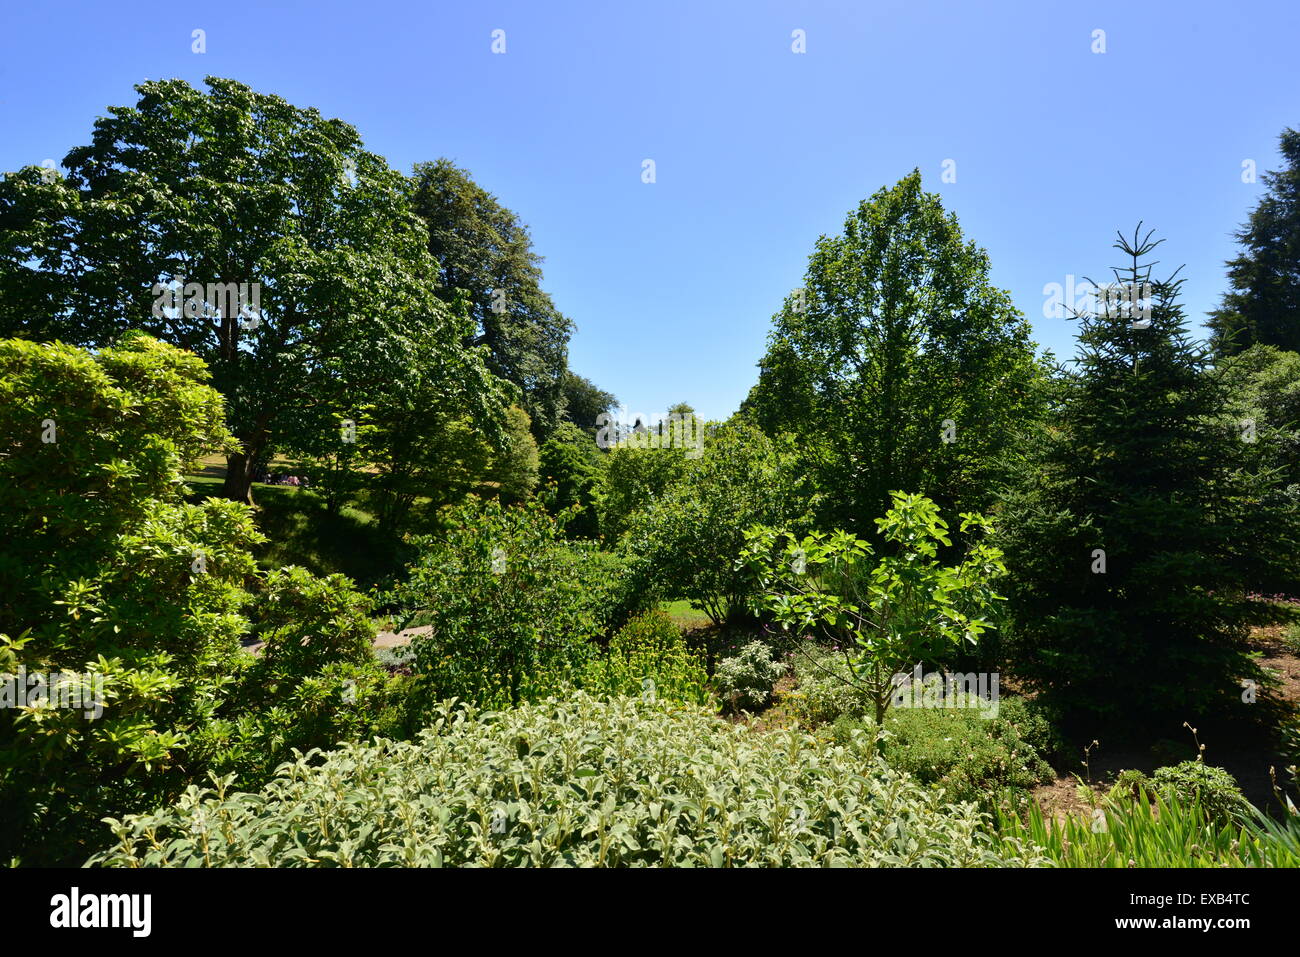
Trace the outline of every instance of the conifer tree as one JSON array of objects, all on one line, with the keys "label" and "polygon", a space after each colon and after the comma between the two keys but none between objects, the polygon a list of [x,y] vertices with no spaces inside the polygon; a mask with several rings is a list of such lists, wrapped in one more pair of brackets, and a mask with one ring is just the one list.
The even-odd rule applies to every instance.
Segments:
[{"label": "conifer tree", "polygon": [[1243,248],[1239,255],[1227,263],[1231,291],[1224,295],[1221,306],[1211,313],[1208,324],[1213,331],[1215,347],[1220,354],[1233,355],[1259,343],[1300,352],[1300,131],[1286,128],[1280,138],[1280,150],[1287,163],[1284,168],[1262,175],[1268,190],[1236,236]]},{"label": "conifer tree", "polygon": [[1247,596],[1261,569],[1294,554],[1296,518],[1273,473],[1261,467],[1247,427],[1231,417],[1225,386],[1202,345],[1191,340],[1179,298],[1181,278],[1152,281],[1150,255],[1158,244],[1139,231],[1115,244],[1130,262],[1114,271],[1117,282],[1095,312],[1078,316],[1081,325],[1074,369],[1062,370],[1063,388],[1052,418],[999,524],[1011,574],[1008,589],[1016,622],[1013,671],[1075,716],[1131,721],[1160,718],[1187,719],[1218,702],[1242,706],[1244,681],[1264,681],[1241,644],[1249,624],[1260,619],[1264,607]]}]

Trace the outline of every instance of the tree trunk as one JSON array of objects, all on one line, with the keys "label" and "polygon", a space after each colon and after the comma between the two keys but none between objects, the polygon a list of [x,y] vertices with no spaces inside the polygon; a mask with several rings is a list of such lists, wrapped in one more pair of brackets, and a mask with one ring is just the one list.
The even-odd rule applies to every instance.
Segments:
[{"label": "tree trunk", "polygon": [[223,488],[223,497],[250,505],[254,505],[251,490],[254,456],[241,451],[227,456],[227,472]]},{"label": "tree trunk", "polygon": [[250,435],[238,435],[241,451],[227,456],[227,473],[223,490],[223,496],[228,499],[254,506],[251,489],[254,468],[265,452],[269,436],[266,416],[259,416]]}]

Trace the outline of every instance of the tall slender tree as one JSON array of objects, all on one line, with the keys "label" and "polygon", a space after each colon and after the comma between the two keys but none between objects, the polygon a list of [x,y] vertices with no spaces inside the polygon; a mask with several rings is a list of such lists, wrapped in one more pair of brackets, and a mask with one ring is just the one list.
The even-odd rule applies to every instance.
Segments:
[{"label": "tall slender tree", "polygon": [[567,346],[574,325],[558,311],[541,286],[541,257],[534,251],[526,224],[473,180],[469,174],[446,159],[416,165],[411,183],[414,208],[428,226],[429,251],[437,264],[438,294],[449,303],[463,296],[473,323],[465,344],[486,346],[492,372],[520,387],[536,438],[548,438],[562,412],[566,388]]},{"label": "tall slender tree", "polygon": [[874,536],[875,518],[889,510],[893,490],[919,492],[934,498],[946,510],[986,507],[1005,458],[1016,453],[1016,437],[1036,413],[1038,368],[1028,325],[1005,292],[990,284],[988,254],[963,238],[956,216],[943,210],[939,196],[923,192],[919,170],[890,188],[880,190],[848,216],[842,235],[820,238],[810,259],[803,287],[790,296],[775,319],[759,381],[743,408],[767,433],[792,432],[827,498],[823,524]]},{"label": "tall slender tree", "polygon": [[1204,346],[1191,339],[1179,297],[1183,279],[1152,280],[1150,255],[1159,243],[1139,231],[1115,244],[1128,261],[1114,272],[1121,295],[1095,312],[1081,315],[1077,359],[1064,373],[1060,402],[998,525],[1008,568],[1008,596],[1016,623],[1012,669],[1094,731],[1096,721],[1185,720],[1219,704],[1242,704],[1242,680],[1264,682],[1242,643],[1248,624],[1265,619],[1268,610],[1247,595],[1263,567],[1293,555],[1297,539],[1294,503],[1278,491],[1275,475],[1260,466],[1249,428],[1232,417],[1229,395]]}]

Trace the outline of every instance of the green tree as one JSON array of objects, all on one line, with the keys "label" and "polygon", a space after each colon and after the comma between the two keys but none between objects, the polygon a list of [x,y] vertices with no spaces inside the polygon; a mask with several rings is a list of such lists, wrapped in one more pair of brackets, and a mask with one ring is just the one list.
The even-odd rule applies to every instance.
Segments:
[{"label": "green tree", "polygon": [[699,459],[687,461],[680,479],[631,515],[624,543],[628,550],[649,564],[646,572],[665,599],[687,598],[719,625],[733,623],[746,614],[754,583],[746,571],[735,567],[734,558],[745,545],[744,530],[756,524],[784,526],[807,521],[806,511],[814,500],[792,453],[779,447],[754,426],[738,420],[718,430]]},{"label": "green tree", "polygon": [[921,662],[950,659],[965,645],[974,646],[992,625],[988,617],[995,601],[1002,600],[992,586],[1006,571],[1000,551],[982,539],[992,526],[982,515],[963,513],[960,532],[968,537],[968,551],[959,565],[945,566],[938,559],[939,547],[951,547],[948,529],[935,504],[926,497],[895,492],[886,517],[876,520],[880,536],[891,549],[874,564],[871,544],[847,532],[814,533],[803,538],[759,525],[745,531],[746,543],[736,563],[754,575],[758,588],[756,603],[786,628],[811,629],[843,653],[847,665],[846,680],[866,693],[873,706],[876,726],[880,728],[899,687],[896,678]]},{"label": "green tree", "polygon": [[613,408],[617,403],[617,399],[614,395],[599,388],[588,379],[570,371],[565,374],[563,381],[564,405],[564,419],[581,429],[593,438],[597,430],[597,417]]},{"label": "green tree", "polygon": [[529,497],[537,486],[539,479],[539,449],[531,433],[529,416],[526,411],[516,405],[506,409],[506,439],[503,449],[491,457],[486,473],[486,481],[496,487],[500,497],[507,503],[517,503]]},{"label": "green tree", "polygon": [[1039,370],[1026,321],[1014,308],[1007,293],[990,285],[988,255],[963,239],[956,217],[945,213],[937,195],[924,193],[916,170],[891,189],[882,189],[848,216],[842,236],[819,238],[802,287],[790,296],[775,319],[759,382],[744,407],[769,434],[787,430],[797,437],[806,465],[827,497],[822,520],[839,527],[871,533],[869,518],[888,508],[890,489],[910,488],[933,497],[943,507],[987,507],[1007,459],[1017,455],[1017,436],[1037,413]]},{"label": "green tree", "polygon": [[564,530],[571,537],[592,539],[599,536],[598,505],[603,484],[604,464],[601,453],[589,433],[573,423],[564,420],[540,450],[539,480],[542,487],[541,497],[551,515],[569,514]]},{"label": "green tree", "polygon": [[1157,243],[1136,234],[1115,244],[1131,262],[1114,276],[1139,310],[1103,309],[1081,316],[1076,367],[1065,372],[1061,401],[1007,503],[999,540],[1015,573],[1007,590],[1015,623],[1011,665],[1015,672],[1076,720],[1185,720],[1218,703],[1241,705],[1241,680],[1265,680],[1243,645],[1247,625],[1261,618],[1263,606],[1248,599],[1250,585],[1296,550],[1295,504],[1281,493],[1235,416],[1223,377],[1213,372],[1208,353],[1191,340],[1178,298],[1182,279],[1153,280],[1146,259]]},{"label": "green tree", "polygon": [[601,535],[612,544],[617,542],[627,530],[633,512],[649,507],[683,477],[688,466],[687,451],[680,447],[642,448],[627,446],[614,446],[608,451],[603,490],[598,505]]},{"label": "green tree", "polygon": [[453,696],[484,706],[513,705],[544,690],[552,690],[564,677],[574,677],[591,655],[591,641],[599,632],[596,582],[590,577],[592,549],[565,543],[558,525],[535,500],[516,506],[471,499],[450,511],[444,536],[417,539],[420,555],[407,580],[396,588],[391,598],[407,621],[419,612],[431,618],[432,631],[413,640],[419,701],[428,704]]},{"label": "green tree", "polygon": [[491,431],[500,418],[503,395],[477,352],[465,349],[472,323],[445,306],[433,292],[436,265],[429,256],[427,231],[408,203],[406,179],[364,148],[354,128],[230,80],[209,77],[206,94],[179,80],[140,83],[135,107],[113,107],[95,123],[91,144],[70,150],[63,162],[68,178],[49,181],[31,166],[0,184],[0,333],[103,347],[128,330],[142,330],[204,358],[225,401],[229,427],[241,444],[228,454],[226,497],[249,502],[252,472],[305,416],[297,414],[305,405],[343,416],[381,385],[406,376],[413,358],[437,350],[447,390],[443,405],[460,407],[480,431]]},{"label": "green tree", "polygon": [[1296,486],[1300,495],[1300,354],[1260,343],[1218,363],[1232,402],[1233,415],[1257,442],[1267,464],[1278,470],[1280,479],[1285,485]]},{"label": "green tree", "polygon": [[439,293],[448,303],[463,295],[473,324],[465,342],[487,347],[489,369],[522,389],[524,407],[530,416],[535,437],[542,441],[550,434],[561,414],[568,389],[567,350],[573,323],[559,312],[541,286],[541,257],[533,251],[529,231],[516,214],[473,181],[468,172],[443,159],[416,165],[411,182],[413,207],[427,224],[429,251],[437,264]]},{"label": "green tree", "polygon": [[1286,163],[1285,168],[1262,175],[1267,191],[1235,237],[1244,249],[1226,264],[1231,291],[1225,294],[1219,308],[1210,313],[1208,324],[1213,333],[1212,341],[1218,354],[1233,354],[1257,343],[1300,352],[1300,131],[1288,128],[1280,136],[1280,150]]}]

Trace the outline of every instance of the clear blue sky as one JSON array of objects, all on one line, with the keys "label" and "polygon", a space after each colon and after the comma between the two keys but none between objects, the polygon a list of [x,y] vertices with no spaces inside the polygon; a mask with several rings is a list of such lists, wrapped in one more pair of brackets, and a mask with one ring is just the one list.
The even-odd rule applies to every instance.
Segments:
[{"label": "clear blue sky", "polygon": [[[1197,322],[1222,293],[1232,234],[1263,190],[1240,179],[1243,159],[1255,159],[1261,171],[1277,166],[1276,138],[1285,126],[1300,126],[1300,2],[1275,0],[1243,4],[1195,2],[762,2],[383,2],[6,2],[0,34],[0,170],[62,157],[70,147],[88,142],[93,120],[110,104],[135,103],[132,85],[146,78],[228,76],[356,125],[368,147],[405,172],[417,161],[449,156],[524,218],[545,261],[545,287],[576,326],[570,365],[619,397],[633,411],[653,414],[682,399],[712,418],[734,411],[752,383],[774,310],[800,279],[817,235],[837,231],[855,203],[916,167],[991,258],[995,283],[1008,289],[1034,325],[1038,342],[1063,356],[1072,352],[1072,323],[1043,317],[1043,286],[1071,275],[1101,278],[1114,262],[1113,233],[1142,219],[1164,236],[1163,263],[1186,264],[1186,305]],[[206,30],[207,53],[191,52],[191,31]],[[491,53],[492,30],[506,30],[506,54]],[[940,182],[944,159],[956,160],[957,182]],[[806,31],[806,54],[790,51],[794,29]],[[641,163],[657,163],[657,183],[641,183]],[[1091,53],[1096,29],[1106,30],[1106,54]]]}]

